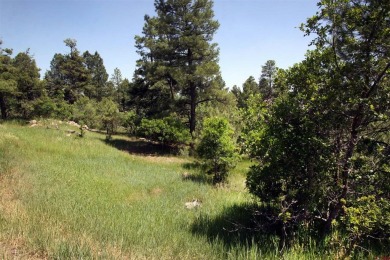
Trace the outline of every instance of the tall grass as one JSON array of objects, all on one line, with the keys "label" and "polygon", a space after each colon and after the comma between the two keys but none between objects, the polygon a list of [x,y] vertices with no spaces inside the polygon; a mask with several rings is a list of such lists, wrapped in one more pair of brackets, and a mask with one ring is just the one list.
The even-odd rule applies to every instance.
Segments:
[{"label": "tall grass", "polygon": [[[203,181],[183,180],[183,172],[189,172],[196,175],[196,170],[184,166],[191,163],[191,159],[168,156],[151,156],[128,153],[106,143],[102,134],[88,132],[84,138],[67,134],[68,125],[60,125],[58,130],[44,126],[31,128],[26,126],[8,123],[0,126],[0,258],[102,259],[278,259],[283,256],[278,253],[277,238],[263,238],[256,234],[234,232],[234,220],[246,218],[246,203],[251,200],[245,189],[245,175],[241,173],[251,164],[245,161],[230,177],[230,184],[223,188],[214,188]],[[319,255],[314,248],[308,251],[298,247],[284,254],[284,259],[318,259]],[[186,209],[183,204],[196,198],[202,202],[202,207],[192,210]],[[131,146],[131,139],[115,136],[117,142]]]}]

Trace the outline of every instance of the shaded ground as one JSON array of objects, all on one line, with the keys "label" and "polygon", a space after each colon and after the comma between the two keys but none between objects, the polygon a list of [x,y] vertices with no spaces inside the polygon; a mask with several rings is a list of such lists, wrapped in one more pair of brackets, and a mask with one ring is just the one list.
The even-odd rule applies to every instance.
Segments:
[{"label": "shaded ground", "polygon": [[[253,214],[254,206],[247,204],[242,205],[235,205],[225,209],[220,215],[212,217],[206,215],[202,215],[191,225],[191,231],[193,234],[207,236],[208,240],[211,242],[218,240],[222,241],[227,248],[233,248],[239,245],[245,247],[250,247],[256,244],[258,244],[265,240],[263,234],[256,229],[256,225]],[[270,238],[268,234],[267,241]]]},{"label": "shaded ground", "polygon": [[183,181],[191,181],[196,183],[200,183],[204,184],[207,183],[211,184],[211,182],[208,177],[207,175],[202,172],[201,171],[201,165],[197,162],[187,162],[182,164],[182,168],[188,170],[188,172],[185,172],[182,176]]},{"label": "shaded ground", "polygon": [[138,139],[114,139],[109,141],[104,141],[108,144],[120,150],[128,152],[132,154],[147,156],[167,156],[178,155],[181,151],[180,147],[175,146],[171,146],[146,140]]}]

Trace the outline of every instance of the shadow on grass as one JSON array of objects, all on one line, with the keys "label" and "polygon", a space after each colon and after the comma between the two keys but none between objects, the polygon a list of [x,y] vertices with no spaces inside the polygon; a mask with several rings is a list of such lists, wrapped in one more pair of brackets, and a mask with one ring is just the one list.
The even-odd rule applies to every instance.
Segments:
[{"label": "shadow on grass", "polygon": [[187,170],[200,170],[201,168],[201,164],[199,162],[195,161],[196,162],[191,162],[182,164],[182,167]]},{"label": "shadow on grass", "polygon": [[191,226],[191,230],[192,234],[206,236],[210,243],[221,241],[225,245],[227,249],[231,249],[241,247],[249,249],[254,246],[259,246],[266,251],[273,252],[278,249],[280,240],[276,230],[278,229],[277,225],[269,225],[269,229],[265,230],[259,230],[259,221],[263,221],[257,218],[254,214],[257,205],[245,204],[243,205],[235,205],[226,209],[219,215],[215,217],[211,217],[207,215],[200,215]]},{"label": "shadow on grass", "polygon": [[180,148],[175,146],[171,146],[139,139],[132,140],[115,139],[111,140],[104,140],[104,142],[122,151],[128,152],[132,154],[142,155],[155,156],[169,156],[176,155],[180,154]]},{"label": "shadow on grass", "polygon": [[[334,254],[340,249],[331,244],[327,244],[327,240],[320,236],[317,232],[313,232],[296,229],[284,237],[282,223],[277,221],[272,217],[272,213],[266,208],[259,208],[257,205],[245,204],[243,205],[236,205],[224,209],[220,215],[212,217],[205,214],[199,216],[193,223],[190,228],[193,235],[197,235],[206,236],[210,244],[222,242],[228,251],[240,248],[244,248],[248,251],[253,248],[260,248],[262,253],[266,255],[270,254],[278,258],[283,258],[283,253],[290,249],[295,245],[304,246],[304,250],[311,250],[312,256],[320,256],[324,254]],[[358,247],[350,256],[354,259],[367,259],[370,255],[379,256],[388,255],[390,252],[390,240],[379,240],[376,238],[370,238],[362,243],[363,247]],[[346,245],[340,244],[344,249]]]},{"label": "shadow on grass", "polygon": [[182,176],[182,180],[185,181],[191,181],[197,183],[206,184],[211,184],[211,180],[201,171],[201,166],[199,162],[195,161],[195,162],[186,163],[182,164],[182,168],[186,170],[191,171],[189,174],[189,172],[185,172]]},{"label": "shadow on grass", "polygon": [[199,173],[196,173],[192,174],[186,174],[182,175],[182,180],[185,181],[191,181],[195,183],[204,184],[211,184],[211,181],[203,174]]}]

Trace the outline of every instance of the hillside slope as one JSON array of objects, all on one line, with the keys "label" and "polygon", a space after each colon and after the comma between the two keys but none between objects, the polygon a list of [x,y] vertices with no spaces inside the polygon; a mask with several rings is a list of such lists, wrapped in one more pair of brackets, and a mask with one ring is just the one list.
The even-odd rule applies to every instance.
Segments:
[{"label": "hillside slope", "polygon": [[[235,238],[220,238],[220,230],[230,222],[222,216],[228,209],[248,201],[248,195],[244,190],[244,176],[237,174],[233,175],[229,187],[216,189],[212,187],[196,174],[196,170],[191,170],[191,162],[187,159],[169,156],[155,156],[128,153],[106,143],[102,134],[88,132],[84,138],[80,138],[75,134],[70,134],[71,125],[46,122],[44,125],[31,127],[8,123],[0,124],[0,257],[14,259],[70,258],[117,259],[213,259],[246,257],[259,251],[256,247],[245,248],[242,244],[232,242]],[[185,203],[194,199],[201,201],[202,206],[192,210],[185,209]],[[131,139],[115,136],[114,139],[124,147],[132,145]],[[183,175],[189,174],[195,178],[183,178]]]}]

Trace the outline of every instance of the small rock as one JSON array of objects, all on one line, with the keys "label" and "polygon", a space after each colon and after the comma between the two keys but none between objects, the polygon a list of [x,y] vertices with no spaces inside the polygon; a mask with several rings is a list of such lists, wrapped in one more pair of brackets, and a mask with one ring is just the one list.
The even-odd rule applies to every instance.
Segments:
[{"label": "small rock", "polygon": [[202,203],[197,199],[194,199],[194,200],[190,202],[186,202],[185,205],[186,208],[188,209],[192,209],[200,207]]},{"label": "small rock", "polygon": [[187,172],[184,172],[182,175],[182,179],[185,180],[186,180],[190,179],[191,175]]},{"label": "small rock", "polygon": [[30,121],[29,122],[29,127],[34,127],[38,126],[38,121],[36,120],[32,120]]},{"label": "small rock", "polygon": [[73,121],[68,121],[68,125],[75,126],[79,128],[80,128],[80,125]]}]

